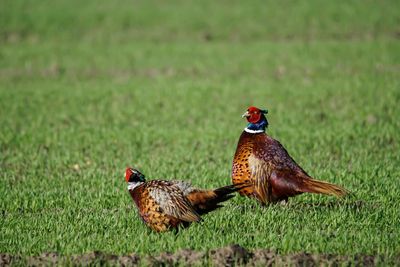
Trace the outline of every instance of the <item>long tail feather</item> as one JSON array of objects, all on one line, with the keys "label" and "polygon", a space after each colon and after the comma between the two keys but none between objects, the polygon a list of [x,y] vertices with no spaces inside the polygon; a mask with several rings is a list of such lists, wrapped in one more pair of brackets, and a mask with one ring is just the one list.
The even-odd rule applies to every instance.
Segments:
[{"label": "long tail feather", "polygon": [[349,191],[344,188],[330,183],[317,180],[313,179],[304,179],[303,182],[302,188],[301,188],[303,192],[316,193],[322,194],[331,195],[338,197],[342,197],[350,193],[349,192]]},{"label": "long tail feather", "polygon": [[228,200],[234,196],[233,193],[245,187],[250,186],[248,185],[238,184],[240,185],[230,185],[215,189],[216,190],[196,190],[191,192],[187,196],[189,200],[194,207],[197,213],[201,215],[212,211],[218,208],[222,207],[221,203]]}]

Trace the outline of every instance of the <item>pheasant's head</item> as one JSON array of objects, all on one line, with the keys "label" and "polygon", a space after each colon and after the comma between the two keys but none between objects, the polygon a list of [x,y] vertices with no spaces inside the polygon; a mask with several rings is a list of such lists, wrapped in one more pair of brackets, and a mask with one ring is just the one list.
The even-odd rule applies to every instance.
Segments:
[{"label": "pheasant's head", "polygon": [[129,167],[126,170],[125,174],[125,178],[128,183],[134,183],[141,182],[145,182],[145,176],[141,172],[136,169]]},{"label": "pheasant's head", "polygon": [[263,115],[263,114],[267,114],[269,112],[266,110],[262,110],[256,107],[252,106],[247,109],[247,110],[242,116],[242,117],[246,117],[247,121],[254,124],[255,123],[257,123],[262,119]]},{"label": "pheasant's head", "polygon": [[268,110],[263,110],[253,106],[252,106],[247,109],[247,111],[241,116],[246,118],[249,123],[249,124],[246,128],[248,132],[255,133],[264,132],[265,128],[268,126],[268,122],[265,116],[268,112]]}]

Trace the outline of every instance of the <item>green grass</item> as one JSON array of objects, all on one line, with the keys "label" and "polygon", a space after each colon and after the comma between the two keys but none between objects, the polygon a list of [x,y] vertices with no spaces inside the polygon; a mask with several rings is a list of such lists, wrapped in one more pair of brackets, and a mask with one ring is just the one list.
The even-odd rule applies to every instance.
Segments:
[{"label": "green grass", "polygon": [[[345,254],[382,254],[388,257],[400,254],[400,161],[399,150],[400,80],[399,5],[397,1],[276,1],[251,3],[222,1],[159,3],[145,2],[51,1],[1,1],[0,6],[0,212],[0,252],[35,256],[45,251],[57,251],[66,255],[98,250],[119,254],[132,252],[151,253],[188,248],[202,250],[237,243],[247,248],[271,248],[283,253],[298,251]],[[344,201],[325,196],[305,195],[291,199],[289,207],[275,206],[261,208],[251,200],[237,197],[222,209],[204,217],[204,222],[177,233],[156,234],[147,229],[140,221],[127,191],[123,175],[126,165],[139,167],[149,178],[181,179],[190,180],[195,186],[207,188],[230,184],[231,163],[239,135],[246,124],[240,116],[250,104],[269,109],[270,134],[282,142],[294,158],[314,177],[343,185],[355,194]]]}]

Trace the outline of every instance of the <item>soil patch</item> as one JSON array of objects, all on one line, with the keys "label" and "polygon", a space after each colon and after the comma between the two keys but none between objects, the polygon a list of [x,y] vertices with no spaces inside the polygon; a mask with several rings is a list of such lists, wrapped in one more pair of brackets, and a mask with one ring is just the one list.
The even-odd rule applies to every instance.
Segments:
[{"label": "soil patch", "polygon": [[225,247],[211,250],[207,252],[202,252],[184,249],[173,253],[164,252],[157,255],[144,255],[132,254],[119,256],[96,251],[80,255],[64,256],[52,252],[39,255],[26,257],[17,255],[4,254],[0,254],[0,266],[13,266],[17,265],[40,266],[70,265],[89,266],[87,265],[128,266],[200,266],[204,265],[219,266],[340,266],[344,265],[355,266],[366,266],[389,265],[400,266],[400,256],[389,258],[379,255],[360,255],[350,256],[327,254],[320,254],[298,253],[283,255],[267,249],[261,249],[250,251],[238,245],[232,245]]}]

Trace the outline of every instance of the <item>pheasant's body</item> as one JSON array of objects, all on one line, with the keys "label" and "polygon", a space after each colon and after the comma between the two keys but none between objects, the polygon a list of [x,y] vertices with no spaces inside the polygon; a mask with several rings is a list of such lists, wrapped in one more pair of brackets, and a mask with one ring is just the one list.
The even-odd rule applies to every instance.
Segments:
[{"label": "pheasant's body", "polygon": [[[301,180],[295,177],[308,177],[307,173],[299,167],[293,159],[289,156],[287,152],[280,143],[264,133],[251,134],[244,131],[240,137],[238,146],[234,158],[233,163],[232,176],[233,184],[242,183],[250,183],[254,186],[242,189],[239,194],[254,197],[264,203],[286,200],[288,197],[303,193],[293,185],[300,185]],[[284,177],[279,182],[277,176],[281,173]]]},{"label": "pheasant's body", "polygon": [[284,147],[276,140],[267,135],[264,130],[268,123],[263,115],[258,117],[255,124],[250,123],[240,137],[233,162],[232,171],[232,180],[233,184],[251,184],[251,186],[242,189],[238,192],[243,196],[255,198],[263,204],[285,200],[293,196],[306,192],[327,194],[339,196],[346,194],[346,190],[338,186],[328,183],[312,179],[290,156]]},{"label": "pheasant's body", "polygon": [[[129,191],[138,209],[140,216],[146,225],[147,225],[152,229],[158,232],[166,231],[170,228],[175,228],[182,224],[186,227],[190,221],[200,221],[200,217],[196,212],[180,188],[172,182],[154,180],[142,184],[133,190]],[[186,209],[186,214],[178,213],[179,209],[174,210],[172,207],[169,213],[165,208],[169,206],[177,206],[182,207],[182,210]]]},{"label": "pheasant's body", "polygon": [[192,222],[197,222],[201,220],[200,216],[221,207],[221,202],[225,201],[234,196],[231,194],[241,188],[234,185],[227,186],[212,190],[201,190],[193,188],[190,184],[182,181],[151,180],[145,183],[143,175],[143,180],[134,180],[136,173],[133,173],[133,169],[128,168],[127,173],[128,189],[138,209],[140,216],[145,224],[157,232],[162,232],[172,228],[176,228],[180,225],[186,227]]}]

